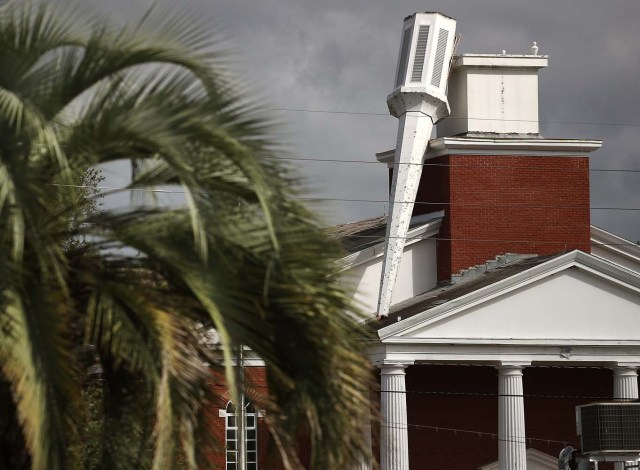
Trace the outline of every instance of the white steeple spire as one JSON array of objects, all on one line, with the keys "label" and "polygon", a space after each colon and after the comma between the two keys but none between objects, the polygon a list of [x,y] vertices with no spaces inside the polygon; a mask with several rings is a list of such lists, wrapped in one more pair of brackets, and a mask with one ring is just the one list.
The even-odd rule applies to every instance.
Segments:
[{"label": "white steeple spire", "polygon": [[393,292],[422,170],[422,163],[433,126],[439,120],[450,114],[446,93],[449,65],[453,52],[456,24],[455,20],[439,13],[417,13],[405,19],[394,92],[386,99],[391,114],[399,119],[397,143],[394,162],[392,188],[389,204],[389,214],[386,235],[386,240],[378,305],[378,317],[387,317]]}]

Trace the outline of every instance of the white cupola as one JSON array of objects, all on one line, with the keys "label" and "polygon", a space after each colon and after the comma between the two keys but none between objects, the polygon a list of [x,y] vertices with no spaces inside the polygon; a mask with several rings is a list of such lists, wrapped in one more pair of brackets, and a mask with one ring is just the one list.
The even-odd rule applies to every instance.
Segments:
[{"label": "white cupola", "polygon": [[441,121],[437,127],[437,137],[446,137],[465,134],[539,134],[538,97],[538,71],[548,65],[548,56],[537,54],[537,44],[533,55],[479,54],[463,54],[454,58],[453,65],[448,84],[448,94],[450,109],[450,117]]}]

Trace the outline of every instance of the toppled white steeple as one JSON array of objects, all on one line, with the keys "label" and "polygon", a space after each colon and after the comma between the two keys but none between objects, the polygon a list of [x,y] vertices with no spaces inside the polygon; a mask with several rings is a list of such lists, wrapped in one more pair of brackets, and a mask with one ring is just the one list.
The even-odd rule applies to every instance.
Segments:
[{"label": "toppled white steeple", "polygon": [[422,171],[422,163],[433,126],[439,120],[449,115],[449,106],[446,95],[450,61],[453,54],[456,20],[439,13],[417,13],[405,19],[394,90],[386,99],[391,114],[399,119],[393,177],[386,237],[386,241],[378,306],[378,317],[388,316],[389,309],[407,232]]}]

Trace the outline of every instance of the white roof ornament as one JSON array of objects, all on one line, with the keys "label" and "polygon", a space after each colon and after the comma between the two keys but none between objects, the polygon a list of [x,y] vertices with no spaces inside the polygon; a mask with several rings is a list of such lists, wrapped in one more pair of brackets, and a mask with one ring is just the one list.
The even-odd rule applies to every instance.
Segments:
[{"label": "white roof ornament", "polygon": [[503,56],[506,56],[506,50],[502,50],[501,53]]},{"label": "white roof ornament", "polygon": [[538,48],[537,42],[533,41],[531,48],[531,54],[535,56],[539,55],[538,54],[539,46]]},{"label": "white roof ornament", "polygon": [[385,249],[378,304],[377,318],[388,316],[393,292],[422,170],[422,165],[433,125],[450,113],[446,93],[450,61],[453,54],[456,24],[456,20],[439,13],[426,12],[413,14],[405,19],[394,87],[394,91],[386,98],[390,114],[398,118],[399,122],[387,227]]}]

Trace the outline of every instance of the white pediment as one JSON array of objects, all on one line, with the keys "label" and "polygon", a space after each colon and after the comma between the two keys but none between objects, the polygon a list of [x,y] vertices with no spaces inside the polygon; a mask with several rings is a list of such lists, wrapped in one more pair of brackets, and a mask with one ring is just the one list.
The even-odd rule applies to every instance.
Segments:
[{"label": "white pediment", "polygon": [[600,344],[622,344],[626,342],[636,343],[640,338],[640,277],[583,253],[576,252],[535,268],[439,306],[380,330],[381,339],[425,342],[432,341],[529,341],[533,343]]},{"label": "white pediment", "polygon": [[[537,450],[529,448],[527,451],[527,470],[557,470],[558,466],[558,459]],[[499,466],[497,461],[477,468],[479,470],[498,470]]]}]

